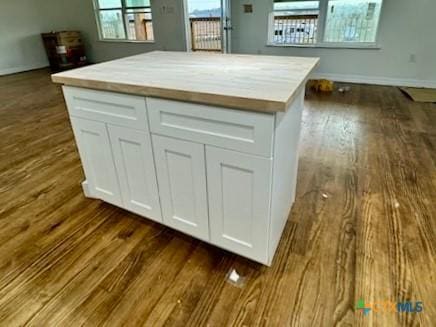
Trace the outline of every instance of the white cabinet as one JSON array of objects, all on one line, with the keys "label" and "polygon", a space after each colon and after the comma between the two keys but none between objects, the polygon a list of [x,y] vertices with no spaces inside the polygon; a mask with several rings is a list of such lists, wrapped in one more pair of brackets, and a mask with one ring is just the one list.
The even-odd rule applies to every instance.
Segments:
[{"label": "white cabinet", "polygon": [[87,196],[98,198],[164,224],[182,232],[267,265],[271,263],[295,197],[298,163],[298,149],[304,90],[300,92],[291,103],[287,112],[271,114],[241,111],[224,108],[181,102],[76,88],[67,86],[64,91],[76,139],[87,180],[84,189]]},{"label": "white cabinet", "polygon": [[120,183],[121,193],[123,202],[126,209],[160,222],[162,221],[156,178],[150,135],[149,133],[118,126],[108,125],[108,129],[112,146],[113,156]]},{"label": "white cabinet", "polygon": [[71,117],[72,125],[86,177],[89,191],[93,197],[99,198],[105,201],[116,205],[121,206],[122,204],[118,179],[112,155],[111,146],[107,130],[105,123],[93,121],[75,117]]},{"label": "white cabinet", "polygon": [[148,126],[146,105],[144,97],[70,87],[63,87],[64,93],[87,180],[85,185],[89,196],[101,199],[156,221],[162,222],[162,218],[151,143],[151,138]]},{"label": "white cabinet", "polygon": [[160,197],[161,201],[164,223],[176,229],[204,240],[209,240],[209,229],[206,184],[206,177],[204,151],[204,145],[196,143],[155,135],[153,135],[153,143]]},{"label": "white cabinet", "polygon": [[268,240],[270,201],[271,175],[272,160],[268,159],[217,148],[210,146],[206,146],[207,175],[211,239],[213,243],[227,249],[262,262],[268,262]]}]

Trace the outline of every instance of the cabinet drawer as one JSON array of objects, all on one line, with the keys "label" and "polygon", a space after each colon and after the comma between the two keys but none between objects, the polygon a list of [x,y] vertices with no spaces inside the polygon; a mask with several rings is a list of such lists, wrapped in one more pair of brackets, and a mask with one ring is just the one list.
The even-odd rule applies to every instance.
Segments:
[{"label": "cabinet drawer", "polygon": [[148,130],[147,119],[147,115],[145,103],[145,99],[142,97],[116,93],[64,86],[63,90],[68,109],[71,116],[85,118],[142,130]]},{"label": "cabinet drawer", "polygon": [[198,104],[175,101],[153,98],[147,98],[147,104],[151,131],[155,133],[190,140],[196,142],[208,144],[263,156],[270,157],[272,152],[272,144],[274,124],[274,116],[270,114],[228,109]]}]

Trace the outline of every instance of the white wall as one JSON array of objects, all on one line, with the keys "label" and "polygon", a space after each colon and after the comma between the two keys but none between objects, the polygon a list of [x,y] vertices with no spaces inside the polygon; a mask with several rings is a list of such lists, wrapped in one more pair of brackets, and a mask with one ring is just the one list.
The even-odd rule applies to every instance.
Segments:
[{"label": "white wall", "polygon": [[[317,73],[322,76],[337,80],[386,84],[429,86],[436,87],[436,20],[434,16],[436,12],[436,0],[385,0],[380,24],[379,41],[381,50],[278,47],[266,46],[267,36],[268,13],[272,10],[272,0],[231,0],[233,20],[232,52],[241,53],[321,57],[321,63]],[[93,9],[92,0],[1,0],[0,5],[0,74],[35,68],[48,65],[40,37],[40,32],[68,29],[81,31],[84,37],[88,56],[92,62],[99,62],[158,49],[184,51],[186,46],[183,16],[183,0],[151,0],[156,43],[135,43],[99,41]],[[252,3],[255,11],[251,14],[243,13],[242,4]],[[416,62],[409,62],[411,54],[415,54]],[[172,12],[164,11],[163,6],[173,8]]]},{"label": "white wall", "polygon": [[[183,16],[183,0],[151,0],[151,6],[153,18],[153,27],[156,41],[153,43],[139,43],[112,41],[100,41],[98,37],[98,32],[94,13],[92,0],[39,0],[44,2],[43,6],[45,11],[50,13],[51,29],[61,30],[66,29],[79,30],[83,35],[88,56],[91,62],[100,62],[159,49],[166,50],[184,51],[186,47]],[[174,8],[170,11],[168,8]]]},{"label": "white wall", "polygon": [[30,0],[16,0],[10,1],[2,0],[0,3],[0,75],[38,68],[48,65],[40,34],[42,32],[45,18],[40,15],[38,1]]},{"label": "white wall", "polygon": [[0,75],[13,73],[47,66],[48,64],[40,33],[56,30],[78,30],[82,32],[88,56],[91,62],[98,62],[127,56],[158,49],[184,51],[186,47],[183,16],[183,0],[151,0],[154,28],[156,43],[135,43],[99,41],[93,8],[92,0],[0,0]]},{"label": "white wall", "polygon": [[[258,53],[276,55],[305,56],[321,57],[321,63],[317,71],[318,75],[338,80],[361,82],[370,82],[384,84],[429,86],[436,87],[436,0],[384,0],[379,32],[379,42],[381,49],[336,49],[314,48],[279,47],[266,46],[267,38],[268,13],[272,11],[272,0],[232,0],[233,27],[232,40],[232,51],[238,53]],[[254,12],[250,14],[243,13],[242,4],[252,3]],[[411,54],[415,54],[416,62],[409,62]]]}]

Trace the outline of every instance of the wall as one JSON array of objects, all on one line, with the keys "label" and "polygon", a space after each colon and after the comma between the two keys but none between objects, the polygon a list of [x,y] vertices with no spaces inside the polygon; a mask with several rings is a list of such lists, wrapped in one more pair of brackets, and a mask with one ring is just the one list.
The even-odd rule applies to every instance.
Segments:
[{"label": "wall", "polygon": [[[268,14],[272,9],[272,0],[232,0],[233,29],[232,36],[232,52],[243,53],[298,56],[313,56],[321,57],[321,65],[317,71],[317,75],[337,80],[386,84],[416,85],[436,87],[436,38],[434,34],[436,23],[434,16],[436,9],[436,0],[385,0],[380,24],[379,41],[381,50],[278,47],[266,46]],[[93,9],[92,0],[12,0],[0,2],[0,75],[45,66],[47,62],[39,33],[54,30],[72,29],[80,30],[83,34],[88,55],[92,62],[104,61],[158,49],[184,51],[186,46],[183,16],[183,0],[152,0],[152,7],[156,43],[135,43],[99,41]],[[253,14],[243,14],[241,5],[251,2],[254,6]],[[411,54],[415,54],[416,62],[410,62]],[[174,10],[163,10],[169,7]]]},{"label": "wall", "polygon": [[[272,0],[232,0],[232,16],[233,29],[232,36],[232,52],[243,53],[279,55],[321,57],[321,62],[316,75],[337,80],[352,82],[364,82],[397,85],[412,85],[436,87],[436,20],[434,16],[436,9],[436,0],[384,0],[382,15],[380,23],[379,38],[380,49],[338,49],[283,47],[275,47],[267,46],[267,35],[268,13],[272,11]],[[253,14],[243,13],[242,4],[253,3]],[[415,55],[416,62],[410,62],[411,54]]]},{"label": "wall", "polygon": [[153,27],[156,41],[153,43],[139,43],[112,41],[99,41],[98,32],[94,13],[92,0],[42,0],[44,3],[45,11],[50,13],[51,29],[75,29],[82,32],[85,42],[89,59],[93,62],[100,62],[159,49],[164,50],[185,51],[186,47],[183,16],[183,0],[152,0],[151,3],[153,19]]},{"label": "wall", "polygon": [[82,32],[86,47],[88,56],[91,62],[99,62],[141,53],[157,49],[166,50],[185,51],[186,47],[183,14],[183,0],[152,0],[152,8],[154,28],[156,43],[107,42],[109,41],[99,41],[92,0],[5,0],[0,2],[0,75],[7,74],[43,67],[48,65],[44,48],[41,39],[40,33],[56,30],[78,30]]},{"label": "wall", "polygon": [[45,18],[42,17],[38,9],[38,2],[30,0],[15,0],[11,1],[0,1],[0,75],[38,68],[46,66],[48,63],[41,39],[40,33],[42,32]]}]

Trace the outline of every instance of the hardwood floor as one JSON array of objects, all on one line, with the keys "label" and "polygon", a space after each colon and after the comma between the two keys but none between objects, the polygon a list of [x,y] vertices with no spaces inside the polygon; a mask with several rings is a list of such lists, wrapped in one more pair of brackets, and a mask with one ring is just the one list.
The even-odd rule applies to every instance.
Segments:
[{"label": "hardwood floor", "polygon": [[[436,322],[436,104],[415,104],[394,87],[353,85],[350,93],[327,95],[308,93],[304,116],[297,199],[283,235],[272,268],[265,267],[178,233],[105,203],[84,198],[80,185],[83,175],[60,89],[51,83],[46,69],[0,78],[0,326],[69,326],[87,325],[206,326],[434,326]],[[395,313],[389,303],[422,301],[423,311],[419,313]],[[226,274],[234,267],[246,280],[240,288],[227,282]],[[377,304],[366,316],[356,308],[358,299]]]}]

